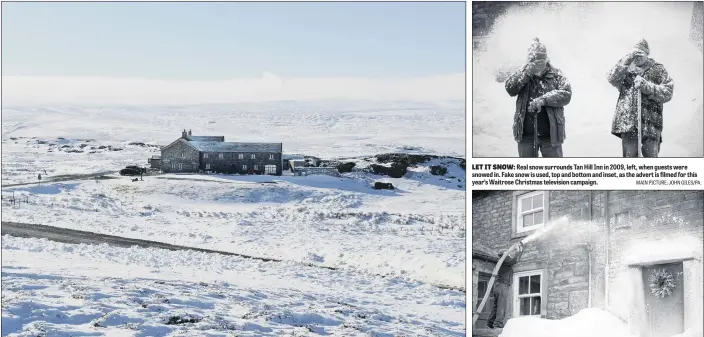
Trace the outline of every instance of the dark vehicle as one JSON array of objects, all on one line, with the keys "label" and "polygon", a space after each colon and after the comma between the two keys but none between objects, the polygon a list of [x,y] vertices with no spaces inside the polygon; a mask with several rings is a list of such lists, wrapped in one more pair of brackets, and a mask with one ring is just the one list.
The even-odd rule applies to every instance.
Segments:
[{"label": "dark vehicle", "polygon": [[123,176],[134,176],[146,173],[146,168],[142,168],[138,166],[128,166],[123,169],[119,171],[119,174]]}]

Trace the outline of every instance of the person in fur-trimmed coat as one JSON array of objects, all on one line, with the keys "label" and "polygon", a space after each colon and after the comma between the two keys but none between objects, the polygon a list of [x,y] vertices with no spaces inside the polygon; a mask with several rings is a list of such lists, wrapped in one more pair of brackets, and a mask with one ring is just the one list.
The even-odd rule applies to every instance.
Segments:
[{"label": "person in fur-trimmed coat", "polygon": [[[635,46],[634,50],[621,59],[608,74],[608,82],[619,90],[619,95],[613,119],[611,133],[622,140],[623,157],[638,157],[638,146],[641,146],[641,151],[644,157],[658,157],[662,141],[663,119],[663,105],[671,100],[673,93],[674,85],[664,66],[650,57],[650,51],[647,41],[642,39]],[[641,125],[637,126],[638,116],[637,95],[641,95]],[[641,144],[638,144],[638,128],[642,129]]]}]

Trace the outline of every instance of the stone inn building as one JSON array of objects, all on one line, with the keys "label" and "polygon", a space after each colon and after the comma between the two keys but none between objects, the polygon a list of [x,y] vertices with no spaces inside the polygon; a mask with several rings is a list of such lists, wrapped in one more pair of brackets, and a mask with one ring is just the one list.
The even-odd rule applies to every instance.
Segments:
[{"label": "stone inn building", "polygon": [[[522,257],[513,267],[513,275],[507,317],[532,316],[550,319],[559,319],[571,316],[588,307],[602,308],[627,322],[635,335],[657,337],[668,337],[702,325],[703,303],[702,249],[704,233],[704,191],[572,191],[472,191],[472,311],[473,315],[487,290],[491,274],[499,258],[498,251],[506,249],[542,229],[546,238],[525,243]],[[493,336],[499,333],[484,328],[494,299],[490,297],[473,329],[472,336]],[[653,286],[656,275],[670,275],[673,282],[669,288],[672,294],[661,298],[654,291],[663,288]]]},{"label": "stone inn building", "polygon": [[161,149],[161,170],[166,173],[205,173],[254,174],[282,175],[282,143],[260,143],[224,142],[224,136],[193,136],[190,129],[187,133],[184,129],[180,138]]}]

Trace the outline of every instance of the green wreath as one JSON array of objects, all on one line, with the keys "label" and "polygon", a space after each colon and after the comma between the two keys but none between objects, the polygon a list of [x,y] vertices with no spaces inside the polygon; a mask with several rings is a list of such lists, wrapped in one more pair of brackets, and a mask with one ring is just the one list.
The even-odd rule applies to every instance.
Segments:
[{"label": "green wreath", "polygon": [[674,277],[671,273],[663,269],[664,270],[658,270],[652,273],[649,278],[650,286],[652,294],[659,298],[664,298],[671,295],[676,286]]}]

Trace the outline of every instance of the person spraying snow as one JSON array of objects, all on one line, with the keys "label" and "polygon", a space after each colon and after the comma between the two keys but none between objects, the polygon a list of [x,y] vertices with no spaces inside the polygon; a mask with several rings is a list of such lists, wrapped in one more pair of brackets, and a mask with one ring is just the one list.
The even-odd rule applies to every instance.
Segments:
[{"label": "person spraying snow", "polygon": [[522,242],[509,248],[508,252],[501,252],[498,254],[500,258],[506,253],[507,255],[496,276],[496,281],[492,289],[494,300],[487,322],[487,327],[492,328],[503,328],[509,317],[507,317],[507,310],[511,296],[509,292],[513,277],[513,266],[521,258],[523,250],[523,244]]},{"label": "person spraying snow", "polygon": [[547,55],[547,48],[535,37],[528,51],[528,61],[526,65],[511,74],[505,83],[505,89],[511,97],[518,96],[516,103],[513,126],[514,139],[518,144],[519,157],[538,157],[539,149],[543,157],[563,157],[562,145],[566,137],[565,132],[564,106],[570,103],[572,92],[570,83],[560,70],[551,65]]},{"label": "person spraying snow", "polygon": [[673,82],[664,66],[651,58],[649,46],[646,40],[642,39],[635,45],[635,49],[622,58],[612,69],[608,75],[608,82],[619,90],[619,96],[614,114],[611,133],[622,139],[623,157],[639,157],[639,148],[643,157],[658,157],[662,141],[663,119],[663,105],[671,100],[674,87]]}]

